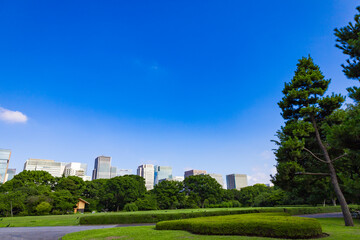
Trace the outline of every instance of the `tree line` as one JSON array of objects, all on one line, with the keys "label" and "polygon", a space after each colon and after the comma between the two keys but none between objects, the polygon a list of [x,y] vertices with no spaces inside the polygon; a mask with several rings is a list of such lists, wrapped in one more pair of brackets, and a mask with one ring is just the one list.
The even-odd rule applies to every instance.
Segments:
[{"label": "tree line", "polygon": [[171,181],[163,181],[158,184],[150,191],[146,191],[144,178],[134,175],[128,175],[116,177],[109,179],[100,179],[89,181],[83,181],[80,177],[73,176],[57,178],[44,171],[22,171],[11,180],[0,186],[0,216],[18,216],[72,213],[79,197],[91,203],[85,207],[88,212],[153,210],[163,209],[203,208],[226,207],[273,206],[277,205],[304,204],[304,201],[293,201],[293,197],[277,187],[269,187],[263,184],[257,184],[237,190],[226,190],[214,179],[208,175],[200,175],[187,177],[183,182]]}]

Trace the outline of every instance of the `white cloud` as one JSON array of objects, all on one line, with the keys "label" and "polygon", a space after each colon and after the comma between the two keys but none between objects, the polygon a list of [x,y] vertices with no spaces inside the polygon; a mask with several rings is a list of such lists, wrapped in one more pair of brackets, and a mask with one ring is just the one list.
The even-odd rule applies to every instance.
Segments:
[{"label": "white cloud", "polygon": [[9,110],[4,108],[0,107],[0,120],[1,120],[8,123],[26,123],[28,119],[28,117],[24,114],[22,112]]},{"label": "white cloud", "polygon": [[269,168],[267,164],[263,164],[265,165],[261,167],[256,167],[252,169],[252,174],[248,175],[248,184],[249,186],[252,185],[259,183],[267,184],[271,184],[270,179],[270,174],[275,175],[276,173],[276,168],[274,167]]}]

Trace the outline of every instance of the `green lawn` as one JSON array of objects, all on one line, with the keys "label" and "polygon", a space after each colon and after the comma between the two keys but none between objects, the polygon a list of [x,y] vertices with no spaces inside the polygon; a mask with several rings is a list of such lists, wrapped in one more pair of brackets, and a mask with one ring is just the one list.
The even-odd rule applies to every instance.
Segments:
[{"label": "green lawn", "polygon": [[[116,228],[92,230],[68,234],[61,239],[66,240],[84,240],[89,239],[93,240],[108,239],[118,239],[127,240],[125,239],[140,240],[144,239],[151,240],[183,239],[205,240],[212,239],[237,240],[243,240],[247,239],[256,240],[270,240],[275,238],[250,237],[242,236],[215,236],[197,235],[189,233],[185,231],[155,230],[153,226],[146,226],[142,227],[132,227]],[[356,240],[360,239],[360,224],[358,219],[355,227],[345,227],[344,224],[343,219],[335,218],[329,218],[327,219],[318,219],[322,226],[324,232],[330,234],[330,236],[323,239],[330,240]]]},{"label": "green lawn", "polygon": [[58,215],[38,216],[34,216],[12,217],[6,217],[0,218],[0,227],[25,227],[46,226],[64,226],[79,225],[79,219],[80,215],[78,214],[73,214],[71,215]]},{"label": "green lawn", "polygon": [[[71,214],[69,215],[54,215],[42,216],[6,217],[0,217],[0,227],[23,227],[46,226],[64,226],[79,225],[79,218],[84,215],[80,214]],[[94,214],[88,213],[86,215],[96,215],[119,214],[125,215],[129,214],[134,215],[134,214],[169,213],[180,213],[201,212],[205,211],[209,212],[222,210],[220,211],[243,209],[241,210],[252,209],[261,209],[259,208],[208,208],[206,209],[189,209],[167,210],[141,211],[133,212],[118,212],[102,213],[98,213]]]},{"label": "green lawn", "polygon": [[[21,216],[11,217],[0,217],[0,227],[23,227],[46,226],[64,226],[79,225],[79,218],[84,215],[80,214],[72,214],[68,215],[59,215],[37,216],[25,216],[19,217]],[[186,213],[193,212],[212,211],[225,210],[244,209],[248,208],[213,208],[209,209],[192,209],[170,210],[160,210],[148,211],[126,212],[120,212],[100,213],[93,214],[95,215],[120,214],[125,215],[130,214],[159,213],[170,213],[177,212]],[[88,213],[90,215],[94,215],[89,213]]]}]

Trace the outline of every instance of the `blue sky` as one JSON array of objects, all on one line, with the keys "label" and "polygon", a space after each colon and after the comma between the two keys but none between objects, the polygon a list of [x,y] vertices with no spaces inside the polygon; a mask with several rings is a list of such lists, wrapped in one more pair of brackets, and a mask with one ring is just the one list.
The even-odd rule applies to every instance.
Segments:
[{"label": "blue sky", "polygon": [[113,165],[119,168],[134,169],[142,163],[149,163],[172,166],[174,175],[183,175],[184,169],[204,169],[211,173],[244,173],[250,175],[250,183],[267,182],[276,162],[271,152],[274,146],[270,141],[283,122],[277,103],[282,97],[281,91],[285,82],[291,80],[299,58],[310,54],[321,68],[326,77],[332,79],[330,91],[346,94],[346,87],[356,84],[344,77],[340,66],[346,58],[335,46],[334,28],[343,26],[354,18],[356,1],[307,1],[178,1],[0,1],[0,27],[2,36],[0,40],[0,111],[2,117],[0,123],[0,148],[12,149],[11,167],[22,170],[26,158],[41,158],[67,162],[76,161],[88,163],[88,175],[92,170],[95,157],[101,155],[111,156]]}]

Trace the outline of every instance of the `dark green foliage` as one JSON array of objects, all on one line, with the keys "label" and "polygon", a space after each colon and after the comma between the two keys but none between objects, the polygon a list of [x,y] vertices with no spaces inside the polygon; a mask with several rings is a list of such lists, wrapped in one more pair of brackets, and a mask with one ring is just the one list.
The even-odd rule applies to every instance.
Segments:
[{"label": "dark green foliage", "polygon": [[85,215],[80,218],[80,224],[84,225],[113,224],[145,223],[155,223],[160,221],[192,218],[210,216],[219,216],[239,214],[253,213],[280,212],[286,212],[290,214],[320,213],[325,212],[339,212],[341,207],[312,208],[314,207],[285,207],[287,208],[279,207],[274,207],[272,208],[236,209],[228,209],[212,211],[194,212],[181,213],[181,212],[173,213],[175,212],[167,213],[162,212],[158,213],[145,213],[123,214],[90,215]]},{"label": "dark green foliage", "polygon": [[264,192],[270,192],[270,188],[263,184],[255,184],[255,185],[242,188],[240,191],[239,198],[239,202],[244,206],[254,206],[255,200],[256,197],[260,194]]},{"label": "dark green foliage", "polygon": [[52,200],[53,209],[56,210],[56,214],[62,214],[69,213],[73,213],[75,206],[76,208],[76,203],[78,202],[78,198],[77,197],[72,195],[68,190],[58,190],[60,191],[52,192],[50,195],[50,196]]},{"label": "dark green foliage", "polygon": [[[353,25],[350,21],[348,25],[339,29],[335,28],[335,36],[337,37],[336,41],[337,41],[336,47],[342,50],[344,54],[349,56],[349,59],[346,59],[347,65],[342,64],[343,71],[347,77],[351,79],[360,80],[360,13],[360,7],[356,7],[359,13],[355,15],[354,19],[355,23]],[[357,101],[360,101],[360,89],[357,87],[352,87],[348,89],[350,97]]]},{"label": "dark green foliage", "polygon": [[139,198],[135,203],[138,208],[138,210],[157,210],[157,202],[155,196],[150,194],[146,194],[143,198]]},{"label": "dark green foliage", "polygon": [[[323,154],[318,142],[315,138],[315,130],[314,125],[315,123],[320,134],[321,140],[326,144],[326,128],[338,124],[338,120],[333,118],[332,115],[341,105],[344,99],[341,95],[332,94],[331,96],[324,96],[330,81],[325,79],[318,66],[314,64],[312,59],[308,57],[299,60],[295,74],[291,82],[286,83],[283,91],[284,96],[278,104],[282,110],[282,116],[286,120],[285,125],[277,133],[278,141],[274,141],[278,147],[275,152],[277,162],[277,174],[272,177],[272,182],[277,186],[288,192],[287,194],[297,201],[288,203],[302,204],[305,203],[315,204],[320,203],[326,199],[334,199],[335,195],[332,187],[329,183],[331,177],[302,175],[296,175],[301,172],[329,173],[328,166],[314,158],[311,154],[304,150],[304,147],[321,157]],[[342,154],[343,150],[328,145],[327,151],[332,159]],[[342,165],[341,159],[336,165]]]},{"label": "dark green foliage", "polygon": [[159,209],[175,209],[179,208],[183,206],[185,201],[185,192],[183,191],[184,187],[183,182],[171,181],[163,181],[159,183],[158,183],[151,192],[155,195]]},{"label": "dark green foliage", "polygon": [[185,191],[187,195],[188,195],[190,199],[197,203],[198,206],[203,207],[204,207],[204,202],[207,198],[210,204],[215,204],[220,202],[222,197],[222,193],[223,193],[221,185],[213,178],[208,175],[197,175],[195,176],[190,176],[186,178],[185,177],[184,183]]},{"label": "dark green foliage", "polygon": [[80,196],[84,190],[85,186],[85,182],[80,177],[74,176],[70,176],[66,177],[58,178],[56,184],[54,188],[55,191],[62,190],[68,190],[72,195],[80,197]]},{"label": "dark green foliage", "polygon": [[288,238],[308,238],[321,236],[322,230],[320,223],[316,219],[292,217],[281,214],[257,213],[259,214],[248,214],[227,216],[207,217],[179,220],[159,222],[155,225],[157,230],[186,230],[192,233],[198,234],[215,235],[231,235],[254,236]]},{"label": "dark green foliage", "polygon": [[124,211],[132,212],[133,211],[138,211],[138,208],[136,204],[134,203],[127,203],[124,207]]},{"label": "dark green foliage", "polygon": [[138,176],[132,175],[124,175],[126,176],[115,177],[110,179],[105,183],[104,188],[105,191],[102,196],[99,197],[100,203],[109,211],[117,211],[122,210],[126,203],[130,203],[135,201],[139,198],[143,197],[146,191],[144,179]]}]

